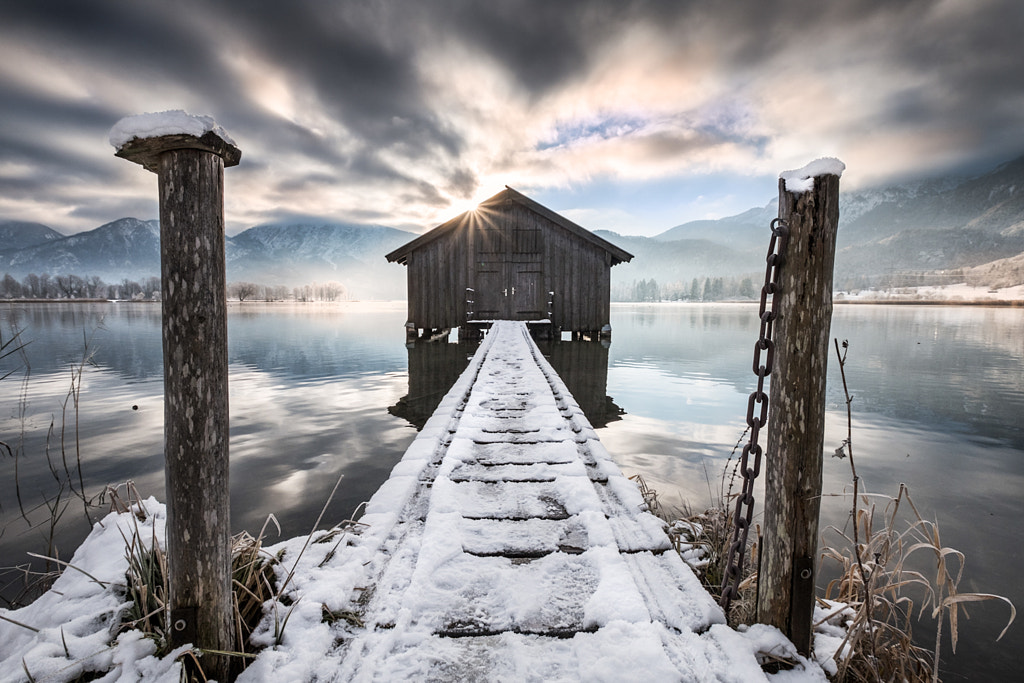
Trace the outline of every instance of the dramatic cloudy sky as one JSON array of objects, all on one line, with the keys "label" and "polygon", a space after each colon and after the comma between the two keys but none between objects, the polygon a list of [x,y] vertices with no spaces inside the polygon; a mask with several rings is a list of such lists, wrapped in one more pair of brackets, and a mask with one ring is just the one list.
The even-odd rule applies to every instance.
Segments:
[{"label": "dramatic cloudy sky", "polygon": [[778,173],[822,156],[837,156],[848,165],[843,187],[861,187],[925,174],[983,169],[1024,153],[1024,3],[1019,0],[669,0],[224,0],[0,0],[0,219],[32,220],[72,233],[124,216],[156,218],[156,178],[140,167],[114,157],[106,133],[122,115],[175,109],[214,116],[243,149],[242,164],[226,171],[228,231],[302,215],[423,230],[510,185],[588,227],[651,235],[690,219],[730,215],[767,202],[775,193]]}]

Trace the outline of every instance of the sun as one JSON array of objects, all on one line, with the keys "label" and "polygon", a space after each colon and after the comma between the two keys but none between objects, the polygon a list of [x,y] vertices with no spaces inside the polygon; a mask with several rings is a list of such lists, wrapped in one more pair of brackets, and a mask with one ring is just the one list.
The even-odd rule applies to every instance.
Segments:
[{"label": "sun", "polygon": [[469,197],[453,201],[445,211],[448,218],[467,212],[477,212],[482,202],[504,189],[504,186],[493,186],[487,185],[478,187]]}]

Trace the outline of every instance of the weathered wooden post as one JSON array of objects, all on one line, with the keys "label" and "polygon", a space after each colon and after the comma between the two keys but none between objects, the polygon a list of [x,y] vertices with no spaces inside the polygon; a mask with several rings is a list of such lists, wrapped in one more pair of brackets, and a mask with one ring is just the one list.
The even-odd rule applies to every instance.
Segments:
[{"label": "weathered wooden post", "polygon": [[808,655],[811,646],[824,430],[826,375],[832,307],[833,270],[839,211],[838,204],[839,177],[846,166],[834,159],[820,159],[799,170],[780,175],[779,217],[785,221],[789,235],[780,276],[774,331],[775,352],[770,381],[765,506],[765,532],[762,545],[759,584],[758,622],[776,626],[794,642],[800,652]]},{"label": "weathered wooden post", "polygon": [[[162,318],[165,394],[164,433],[167,511],[167,553],[169,566],[168,631],[172,648],[189,642],[204,650],[235,651],[232,615],[229,501],[228,404],[228,379],[223,168],[239,164],[240,151],[210,117],[193,117],[178,111],[124,118],[111,130],[111,142],[117,149],[116,155],[137,163],[158,174],[161,236]],[[209,655],[200,662],[207,677],[229,680],[229,658]]]}]

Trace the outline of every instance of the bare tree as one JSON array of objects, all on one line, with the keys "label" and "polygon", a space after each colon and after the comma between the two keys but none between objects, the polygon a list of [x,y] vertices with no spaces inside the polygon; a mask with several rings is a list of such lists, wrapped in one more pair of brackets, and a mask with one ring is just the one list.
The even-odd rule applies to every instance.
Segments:
[{"label": "bare tree", "polygon": [[126,278],[122,280],[121,287],[121,297],[125,299],[130,299],[132,300],[141,299],[143,295],[143,291],[141,285],[137,282]]},{"label": "bare tree", "polygon": [[161,278],[154,276],[150,276],[143,281],[141,285],[143,293],[147,299],[156,300],[160,300],[161,296]]},{"label": "bare tree", "polygon": [[74,284],[72,280],[72,276],[64,275],[58,275],[55,279],[55,281],[60,293],[63,297],[68,299],[75,298]]},{"label": "bare tree", "polygon": [[2,283],[0,283],[0,296],[11,298],[18,298],[22,296],[23,288],[21,284],[14,277],[9,274],[5,274]]},{"label": "bare tree", "polygon": [[243,302],[247,299],[252,298],[256,293],[259,287],[255,284],[250,282],[234,282],[228,288],[229,294],[237,298],[239,302]]},{"label": "bare tree", "polygon": [[346,288],[341,283],[334,281],[329,281],[320,287],[320,297],[322,300],[332,302],[337,300],[345,294]]}]

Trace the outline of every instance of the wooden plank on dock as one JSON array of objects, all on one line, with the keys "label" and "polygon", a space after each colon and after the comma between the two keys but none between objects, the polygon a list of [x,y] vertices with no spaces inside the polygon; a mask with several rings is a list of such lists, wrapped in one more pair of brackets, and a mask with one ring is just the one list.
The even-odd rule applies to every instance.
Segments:
[{"label": "wooden plank on dock", "polygon": [[522,323],[498,322],[492,328],[473,360],[367,509],[368,535],[377,539],[376,552],[367,564],[368,584],[360,617],[364,625],[341,645],[339,680],[498,680],[587,679],[603,656],[618,657],[617,668],[632,659],[647,672],[680,679],[693,669],[686,660],[687,644],[725,616],[671,547],[659,521],[647,512],[638,490],[614,464],[564,384],[543,357]]}]

